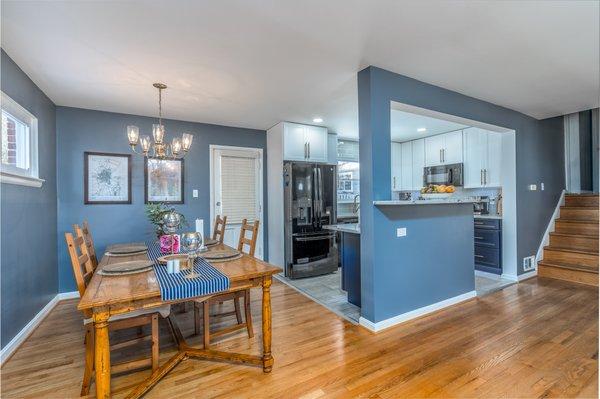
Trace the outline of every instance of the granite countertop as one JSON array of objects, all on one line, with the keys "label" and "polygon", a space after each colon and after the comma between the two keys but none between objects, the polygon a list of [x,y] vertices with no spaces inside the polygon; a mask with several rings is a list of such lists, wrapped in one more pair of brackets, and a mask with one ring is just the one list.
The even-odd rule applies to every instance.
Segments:
[{"label": "granite countertop", "polygon": [[490,219],[501,220],[503,216],[499,215],[494,215],[488,214],[486,215],[474,215],[474,218],[477,219]]},{"label": "granite countertop", "polygon": [[451,204],[460,204],[473,203],[474,201],[469,199],[453,198],[449,198],[445,199],[438,199],[416,200],[393,200],[373,201],[373,204],[377,206],[382,206],[421,205],[428,205]]},{"label": "granite countertop", "polygon": [[329,230],[342,232],[356,234],[360,234],[360,224],[358,223],[347,223],[349,224],[344,224],[324,225],[323,227],[324,229]]}]

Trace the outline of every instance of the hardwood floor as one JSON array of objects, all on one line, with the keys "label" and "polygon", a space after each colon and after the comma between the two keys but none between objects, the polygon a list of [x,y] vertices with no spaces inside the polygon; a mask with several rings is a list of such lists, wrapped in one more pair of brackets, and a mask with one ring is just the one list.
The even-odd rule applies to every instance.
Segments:
[{"label": "hardwood floor", "polygon": [[[383,398],[418,397],[594,397],[598,397],[598,288],[550,279],[534,278],[492,294],[375,334],[347,322],[278,281],[273,283],[273,352],[276,361],[272,373],[264,374],[257,368],[189,360],[182,363],[148,394],[148,398],[181,398],[185,397],[220,398],[283,398],[360,397]],[[83,369],[83,326],[74,301],[66,301],[59,304],[42,324],[1,370],[2,397],[63,398],[78,397]],[[259,351],[260,334],[249,340],[244,332],[228,338],[222,336],[215,346],[244,352]],[[130,388],[148,375],[149,370],[112,378],[114,397],[123,397]],[[175,350],[164,320],[161,326],[161,361],[165,361]],[[178,316],[185,335],[193,333],[193,314],[191,310]],[[260,325],[260,292],[252,290],[252,308],[256,325]],[[190,341],[200,343],[201,336]],[[115,340],[124,337],[120,331]]]}]

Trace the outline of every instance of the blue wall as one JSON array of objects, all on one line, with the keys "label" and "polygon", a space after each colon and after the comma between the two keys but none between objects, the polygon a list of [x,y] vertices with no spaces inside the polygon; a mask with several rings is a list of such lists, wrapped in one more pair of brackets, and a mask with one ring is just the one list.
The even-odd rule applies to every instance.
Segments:
[{"label": "blue wall", "polygon": [[[63,107],[57,107],[58,155],[57,165],[58,175],[58,232],[59,292],[75,291],[76,287],[64,240],[64,232],[69,231],[73,223],[81,223],[85,218],[90,222],[97,252],[102,253],[106,245],[112,243],[146,240],[154,237],[153,230],[144,213],[144,181],[143,158],[135,154],[132,158],[132,205],[83,205],[83,152],[90,151],[121,153],[129,153],[125,132],[127,125],[136,125],[148,135],[156,118]],[[192,230],[194,218],[204,218],[207,232],[210,226],[209,181],[209,144],[262,148],[266,160],[266,131],[170,120],[165,120],[167,135],[188,132],[195,134],[192,149],[185,158],[184,173],[184,204],[175,206],[190,222]],[[267,207],[266,167],[264,169],[264,207]],[[199,198],[192,198],[192,189],[199,189]],[[262,224],[265,228],[263,236],[267,238],[266,219]],[[264,253],[269,253],[264,240]]]},{"label": "blue wall", "polygon": [[52,102],[9,57],[5,52],[1,49],[1,90],[35,116],[38,120],[39,176],[46,181],[41,188],[28,187],[9,184],[1,184],[1,218],[2,222],[0,271],[1,281],[1,347],[5,346],[57,293],[58,284],[57,273],[56,232],[57,219],[56,206],[56,151],[55,106]]},{"label": "blue wall", "polygon": [[[516,134],[518,274],[522,273],[522,258],[536,253],[544,232],[564,185],[564,165],[562,116],[540,121],[518,112],[378,68],[368,67],[358,73],[359,121],[361,176],[361,256],[363,303],[362,316],[375,322],[419,307],[418,304],[430,304],[439,301],[439,292],[430,289],[414,293],[413,299],[399,294],[396,287],[406,274],[403,267],[391,267],[398,258],[393,245],[379,245],[381,231],[389,235],[394,234],[397,223],[371,204],[373,200],[385,200],[391,197],[390,182],[391,178],[390,123],[390,100],[515,130]],[[445,286],[444,276],[432,275],[424,276],[432,286]],[[545,191],[527,191],[527,184],[545,182]],[[407,258],[404,263],[415,270],[419,268],[420,258]],[[431,252],[442,259],[444,254],[432,248],[422,248],[423,253]],[[380,298],[378,292],[388,293],[388,297]]]}]

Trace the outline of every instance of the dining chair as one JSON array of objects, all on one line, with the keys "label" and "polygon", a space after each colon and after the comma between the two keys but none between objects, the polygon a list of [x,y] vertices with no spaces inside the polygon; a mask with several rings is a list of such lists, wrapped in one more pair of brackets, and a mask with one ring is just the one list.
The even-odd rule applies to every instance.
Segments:
[{"label": "dining chair", "polygon": [[82,226],[75,224],[72,226],[75,233],[77,237],[83,237],[87,250],[88,255],[92,263],[94,271],[98,264],[98,262],[94,245],[88,222],[86,219],[82,224]]},{"label": "dining chair", "polygon": [[[115,374],[147,367],[151,367],[153,371],[157,369],[159,364],[159,339],[158,316],[167,317],[170,312],[170,306],[168,305],[158,308],[146,309],[113,316],[109,317],[109,330],[114,331],[151,325],[151,335],[141,336],[111,345],[110,350],[118,350],[151,338],[151,357],[118,363],[111,367],[111,374]],[[83,229],[77,228],[77,238],[68,232],[64,233],[78,290],[81,298],[82,297],[94,273],[94,268],[83,233]],[[84,373],[80,395],[85,397],[90,391],[92,377],[94,373],[94,327],[91,312],[87,311],[83,313],[85,330],[85,360]]]},{"label": "dining chair", "polygon": [[223,216],[223,218],[220,217],[220,215],[217,215],[215,219],[213,230],[213,234],[212,238],[213,240],[217,240],[219,243],[223,243],[224,239],[225,230],[227,221],[227,216]]},{"label": "dining chair", "polygon": [[[210,344],[210,338],[226,334],[245,328],[249,338],[253,338],[253,330],[250,300],[250,287],[240,287],[237,291],[213,296],[206,299],[195,301],[194,306],[195,333],[199,335],[200,325],[200,305],[202,305],[203,311],[203,335],[204,347],[208,348]],[[260,222],[256,220],[252,223],[248,223],[247,219],[243,219],[241,227],[237,250],[241,252],[254,257]],[[214,331],[210,332],[210,318],[221,318],[236,315],[236,324]],[[234,311],[210,315],[210,305],[218,302],[223,303],[227,301],[233,301],[234,307]],[[242,318],[240,304],[242,297],[244,300],[244,312],[245,320]],[[249,231],[251,234],[250,238],[246,237]]]}]

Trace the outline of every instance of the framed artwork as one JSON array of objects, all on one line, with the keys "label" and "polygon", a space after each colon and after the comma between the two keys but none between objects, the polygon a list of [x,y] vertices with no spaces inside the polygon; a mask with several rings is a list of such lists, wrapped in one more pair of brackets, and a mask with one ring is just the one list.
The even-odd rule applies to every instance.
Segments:
[{"label": "framed artwork", "polygon": [[184,164],[183,159],[175,159],[177,160],[151,158],[147,157],[145,160],[145,172],[144,176],[145,182],[145,203],[153,203],[158,202],[174,204],[183,204],[184,186],[183,188]]},{"label": "framed artwork", "polygon": [[131,154],[125,154],[103,153],[97,152],[84,152],[84,204],[132,204],[131,178]]}]

